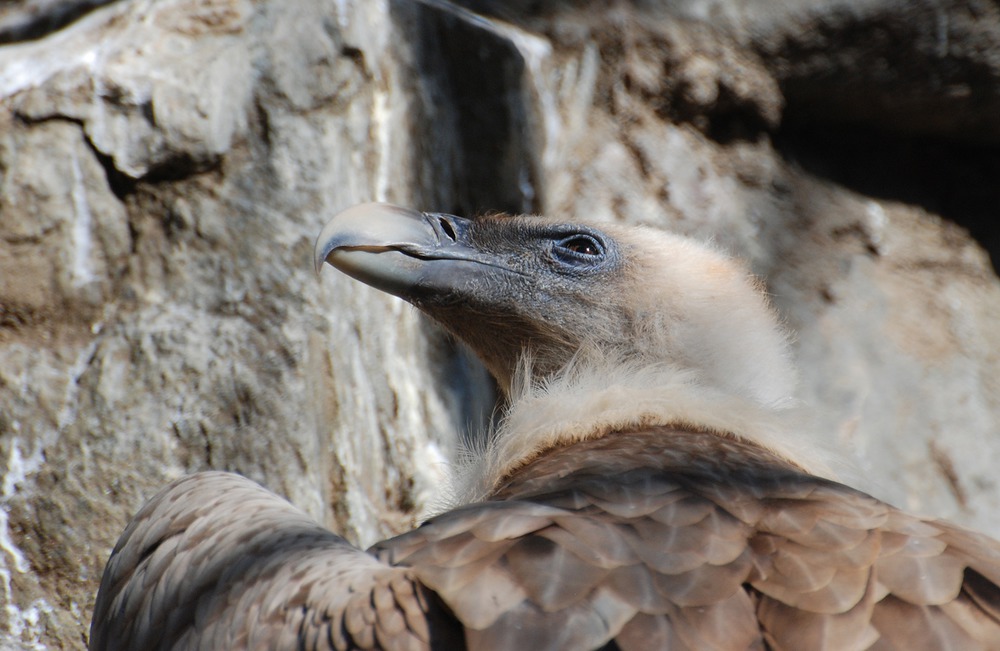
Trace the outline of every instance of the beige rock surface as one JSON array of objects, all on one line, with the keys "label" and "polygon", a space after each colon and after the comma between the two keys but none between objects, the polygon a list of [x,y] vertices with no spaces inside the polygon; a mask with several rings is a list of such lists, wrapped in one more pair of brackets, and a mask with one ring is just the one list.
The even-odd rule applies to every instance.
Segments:
[{"label": "beige rock surface", "polygon": [[[272,488],[363,545],[412,524],[440,494],[444,469],[463,433],[492,409],[491,386],[480,368],[409,307],[327,270],[318,281],[310,265],[312,239],[332,212],[373,198],[457,213],[504,209],[643,221],[712,240],[748,261],[763,276],[793,331],[802,368],[802,399],[817,426],[857,464],[856,483],[906,508],[955,519],[999,536],[997,468],[1000,458],[1000,285],[984,250],[954,220],[980,218],[998,195],[987,174],[996,169],[998,20],[990,6],[971,24],[971,5],[941,5],[938,14],[897,2],[871,0],[845,14],[844,2],[677,3],[667,12],[648,2],[562,11],[560,3],[469,3],[477,15],[438,1],[118,0],[24,40],[15,29],[0,50],[0,589],[0,648],[80,648],[103,563],[129,516],[160,486],[180,474],[208,468],[236,470]],[[890,38],[859,52],[848,37],[890,24],[922,35],[944,15],[948,47],[911,67]],[[873,150],[914,134],[941,139],[894,156]],[[911,157],[933,169],[942,151],[947,162],[909,195]],[[866,175],[867,185],[844,171],[873,172],[873,157],[900,170]],[[988,222],[963,222],[990,248]],[[846,142],[861,138],[858,148],[832,147],[815,130]],[[960,131],[940,116],[945,109],[963,116]],[[935,203],[936,191],[976,199]],[[857,68],[865,60],[879,61],[883,74]],[[866,83],[845,97],[857,77]]]}]

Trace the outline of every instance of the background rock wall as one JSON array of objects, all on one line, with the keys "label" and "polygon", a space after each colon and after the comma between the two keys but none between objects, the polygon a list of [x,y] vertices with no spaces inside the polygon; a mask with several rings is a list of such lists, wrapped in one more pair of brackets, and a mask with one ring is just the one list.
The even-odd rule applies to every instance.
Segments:
[{"label": "background rock wall", "polygon": [[373,198],[459,214],[498,209],[643,222],[710,239],[745,259],[762,275],[796,337],[804,399],[821,431],[857,463],[856,483],[906,508],[954,519],[1000,536],[996,468],[1000,462],[1000,286],[988,256],[1000,257],[1000,34],[996,3],[803,0],[654,3],[465,2],[466,9],[438,0],[119,0],[115,2],[27,2],[0,5],[0,604],[0,647],[77,648],[83,645],[100,571],[125,522],[146,498],[179,474],[210,468],[237,470],[282,494],[362,545],[411,525],[439,494],[445,464],[463,433],[479,428],[492,409],[492,385],[478,365],[406,305],[328,270],[317,281],[310,262],[313,237],[334,211]]}]

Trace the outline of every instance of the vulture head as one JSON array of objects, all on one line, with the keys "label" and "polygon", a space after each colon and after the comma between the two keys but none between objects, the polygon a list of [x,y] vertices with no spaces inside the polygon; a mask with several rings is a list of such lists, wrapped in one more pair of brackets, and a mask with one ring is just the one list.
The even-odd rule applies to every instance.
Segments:
[{"label": "vulture head", "polygon": [[688,239],[650,228],[578,221],[563,223],[535,216],[488,215],[475,219],[419,211],[373,202],[341,211],[323,229],[314,248],[317,270],[326,262],[360,281],[409,301],[463,341],[483,361],[510,400],[505,422],[472,472],[484,490],[542,452],[557,445],[597,437],[636,426],[677,425],[747,438],[812,471],[828,475],[823,463],[806,452],[807,445],[783,436],[775,416],[789,405],[796,379],[784,331],[759,284],[742,266],[717,251]]},{"label": "vulture head", "polygon": [[356,279],[409,301],[447,328],[473,349],[507,393],[526,355],[531,360],[534,372],[546,376],[564,368],[581,350],[594,349],[641,366],[664,364],[693,373],[701,382],[769,407],[787,401],[795,380],[782,330],[754,279],[730,259],[693,241],[649,228],[579,222],[559,223],[539,217],[490,215],[474,220],[374,203],[354,207],[335,216],[322,231],[316,244],[316,263],[327,262]]}]

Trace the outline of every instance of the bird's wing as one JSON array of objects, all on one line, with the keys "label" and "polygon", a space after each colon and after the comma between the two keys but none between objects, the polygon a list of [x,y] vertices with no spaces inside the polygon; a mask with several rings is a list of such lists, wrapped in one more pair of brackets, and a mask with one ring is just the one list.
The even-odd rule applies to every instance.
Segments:
[{"label": "bird's wing", "polygon": [[920,520],[840,485],[821,483],[798,495],[779,494],[769,497],[751,544],[755,549],[755,572],[749,584],[760,594],[758,615],[773,649],[848,648],[868,649],[1000,649],[1000,551],[997,542],[942,522]]},{"label": "bird's wing", "polygon": [[659,429],[580,443],[552,452],[523,468],[497,491],[495,500],[454,510],[407,534],[379,543],[369,555],[358,551],[285,502],[244,479],[214,472],[179,481],[144,508],[126,531],[105,573],[94,621],[94,648],[177,648],[464,648],[484,650],[607,649],[771,650],[1000,649],[1000,546],[995,542],[943,523],[921,521],[847,487],[806,475],[757,448],[715,436]]},{"label": "bird's wing", "polygon": [[[388,562],[409,565],[421,582],[436,591],[465,627],[469,648],[502,651],[610,648],[631,651],[654,649],[737,651],[766,648],[756,615],[756,596],[743,587],[754,574],[755,551],[748,543],[753,534],[752,524],[705,495],[686,475],[664,468],[664,462],[678,461],[667,431],[648,436],[630,434],[581,443],[554,452],[519,470],[496,494],[497,501],[462,508],[439,517],[419,529],[380,544],[376,549]],[[667,445],[645,446],[662,434]],[[706,477],[705,488],[715,491]]]},{"label": "bird's wing", "polygon": [[739,650],[762,648],[751,598],[740,586],[752,569],[746,526],[717,509],[675,491],[665,483],[637,472],[608,488],[600,480],[544,495],[547,504],[525,501],[491,502],[453,511],[412,532],[380,544],[377,550],[390,562],[410,565],[418,579],[437,593],[463,624],[470,649],[498,651],[597,649],[612,641],[617,649],[692,649]]},{"label": "bird's wing", "polygon": [[453,511],[412,532],[378,545],[378,552],[389,562],[410,565],[419,581],[436,591],[465,626],[470,649],[596,649],[611,641],[620,650],[670,649],[840,651],[871,649],[1000,650],[1000,543],[944,523],[920,520],[845,486],[803,474],[762,450],[717,436],[659,429],[581,443],[547,455],[519,472],[497,492],[498,501]]},{"label": "bird's wing", "polygon": [[255,649],[429,649],[433,643],[445,644],[442,648],[460,648],[460,633],[432,595],[415,581],[409,569],[388,567],[317,524],[311,517],[248,479],[228,473],[208,472],[181,478],[153,498],[135,516],[120,539],[105,570],[93,617],[89,649],[113,651],[164,649],[182,650]]}]

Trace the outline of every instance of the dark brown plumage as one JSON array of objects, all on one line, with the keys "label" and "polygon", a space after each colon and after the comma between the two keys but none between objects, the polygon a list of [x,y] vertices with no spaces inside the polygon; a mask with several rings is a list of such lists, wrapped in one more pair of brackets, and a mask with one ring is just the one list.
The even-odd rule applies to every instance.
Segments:
[{"label": "dark brown plumage", "polygon": [[[531,310],[570,305],[573,293],[598,291],[588,278],[597,261],[572,258],[570,267],[551,266],[566,280],[547,279],[540,300],[517,283],[533,284],[524,265],[508,277],[501,254],[531,239],[565,243],[584,235],[620,257],[600,280],[637,273],[635,248],[674,243],[644,231],[561,225],[554,231],[539,221],[497,221],[476,236],[476,222],[366,205],[324,231],[317,253],[357,277],[407,298],[457,332],[487,359],[511,397],[511,412],[474,474],[470,493],[485,499],[455,509],[410,532],[359,551],[280,498],[236,474],[204,473],[180,479],[151,500],[128,525],[107,565],[94,614],[90,649],[538,649],[837,650],[1000,650],[1000,543],[952,525],[910,516],[853,489],[804,471],[810,464],[781,441],[780,408],[781,377],[759,389],[750,374],[691,353],[715,337],[684,326],[691,312],[730,294],[697,291],[723,277],[750,291],[742,273],[710,252],[668,251],[697,266],[680,285],[655,280],[649,287],[671,287],[670,318],[639,324],[618,342],[611,324],[630,298],[614,287],[595,308],[599,325],[579,333],[583,315],[546,315],[531,323]],[[775,351],[748,351],[744,357],[777,373],[785,371],[783,343]],[[510,310],[514,326],[496,340],[470,331]],[[760,297],[735,307],[758,312],[735,326],[753,330],[758,317],[775,324]],[[477,292],[484,304],[459,324],[464,293]],[[335,252],[345,247],[363,254],[345,263]],[[446,258],[432,243],[465,247]],[[516,309],[489,294],[517,294]],[[748,337],[762,346],[777,339],[752,331]],[[483,289],[496,272],[507,280]],[[637,333],[648,340],[623,349]],[[394,251],[389,263],[370,259]],[[446,260],[461,260],[458,275]],[[442,267],[427,274],[423,261]]]}]

